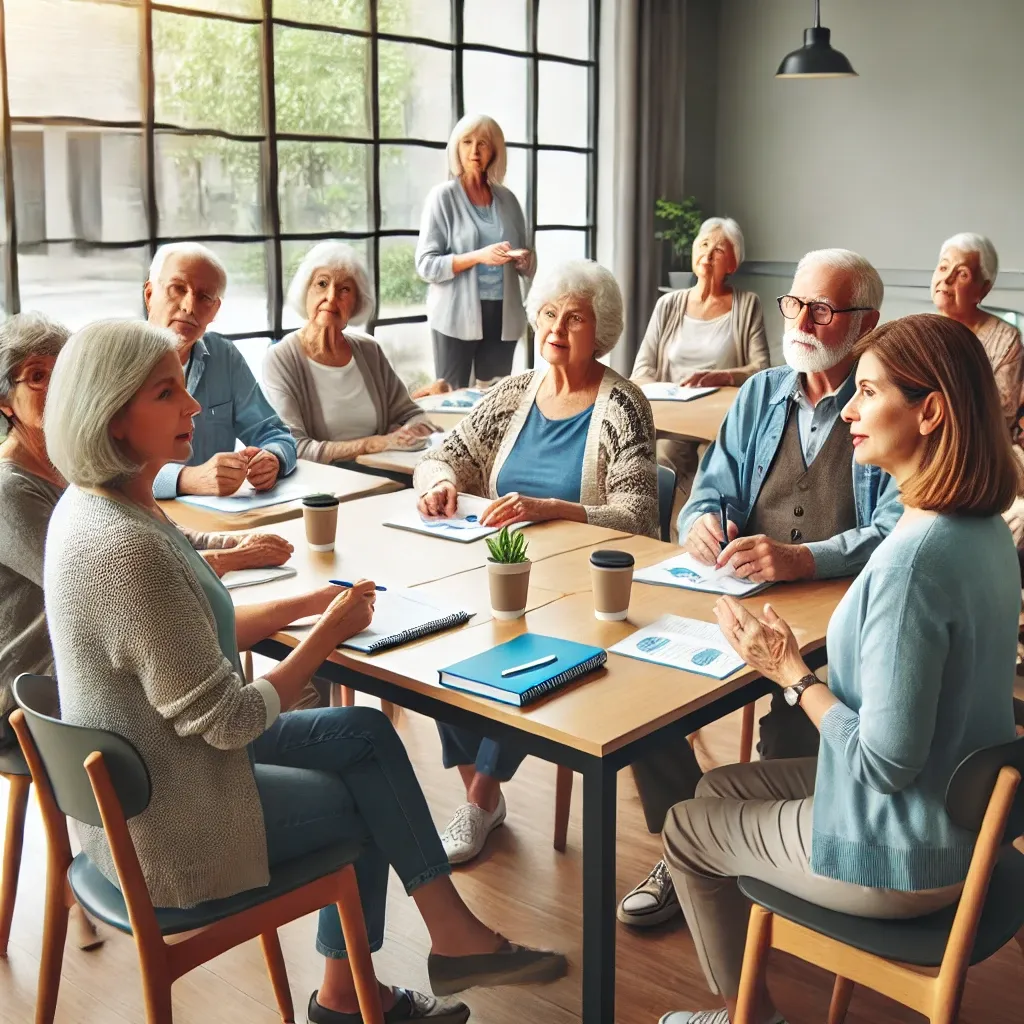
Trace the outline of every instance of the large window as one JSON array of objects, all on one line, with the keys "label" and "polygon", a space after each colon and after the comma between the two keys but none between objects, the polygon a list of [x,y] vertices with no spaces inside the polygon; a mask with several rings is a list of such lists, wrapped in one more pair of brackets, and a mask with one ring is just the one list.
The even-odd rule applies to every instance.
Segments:
[{"label": "large window", "polygon": [[158,244],[194,238],[210,246],[229,268],[229,287],[214,329],[234,338],[255,366],[265,346],[301,322],[282,302],[292,274],[307,249],[320,239],[346,239],[366,257],[375,294],[375,316],[369,325],[409,384],[432,378],[431,346],[425,320],[426,285],[416,276],[413,257],[424,198],[447,174],[445,145],[453,123],[466,111],[492,114],[503,127],[509,146],[507,183],[522,203],[540,262],[594,253],[598,0],[99,0],[0,0],[4,41],[0,62],[3,156],[0,195],[0,295],[4,310],[41,309],[74,328],[99,317],[141,315],[145,271]]}]

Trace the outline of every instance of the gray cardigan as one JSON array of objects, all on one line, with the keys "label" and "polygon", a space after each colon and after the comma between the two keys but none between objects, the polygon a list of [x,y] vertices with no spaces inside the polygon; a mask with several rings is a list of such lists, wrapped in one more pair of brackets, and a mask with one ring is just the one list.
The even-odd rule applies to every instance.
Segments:
[{"label": "gray cardigan", "polygon": [[[482,314],[477,275],[470,270],[455,275],[452,267],[454,255],[469,252],[481,247],[469,199],[459,179],[454,178],[436,187],[427,195],[415,257],[417,273],[429,284],[427,303],[428,321],[432,329],[450,337],[472,341],[483,337]],[[519,277],[531,279],[536,262],[532,259],[529,269],[521,274],[511,262],[504,265],[504,297],[501,341],[517,341],[525,332],[526,320]],[[515,195],[502,185],[491,184],[491,189],[504,231],[504,238],[513,249],[528,248],[528,240],[523,212]]]},{"label": "gray cardigan", "polygon": [[[768,367],[770,360],[761,304],[757,293],[734,289],[731,316],[733,347],[723,354],[717,369],[730,369],[735,373],[737,386],[758,371]],[[691,288],[666,293],[657,301],[635,361],[630,379],[641,381],[666,381],[668,377],[668,347],[682,324]]]},{"label": "gray cardigan", "polygon": [[[298,332],[293,332],[268,350],[264,358],[262,373],[264,390],[270,402],[295,439],[299,458],[320,462],[329,462],[328,451],[333,438],[329,438],[319,397]],[[377,415],[376,434],[383,435],[409,423],[429,420],[426,414],[411,398],[406,387],[394,370],[380,346],[372,337],[347,329],[343,332],[351,347],[355,362],[363,378]]]},{"label": "gray cardigan", "polygon": [[[51,514],[43,571],[46,612],[57,674],[62,717],[74,724],[113,731],[133,743],[148,767],[152,789],[150,807],[128,823],[149,890],[155,905],[185,907],[267,884],[269,878],[266,839],[261,805],[246,746],[268,727],[268,705],[259,685],[247,685],[221,651],[213,611],[195,575],[168,529],[137,507],[71,486]],[[82,848],[109,880],[117,879],[102,828],[78,825]]]}]

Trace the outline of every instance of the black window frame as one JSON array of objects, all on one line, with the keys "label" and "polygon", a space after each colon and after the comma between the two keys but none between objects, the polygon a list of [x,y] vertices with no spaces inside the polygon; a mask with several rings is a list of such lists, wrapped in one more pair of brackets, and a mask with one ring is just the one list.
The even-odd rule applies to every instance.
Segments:
[{"label": "black window frame", "polygon": [[[382,41],[428,46],[452,54],[452,124],[465,113],[463,62],[467,50],[527,59],[527,142],[506,144],[527,154],[526,195],[521,197],[531,247],[539,231],[579,232],[585,235],[584,252],[592,259],[596,249],[597,159],[600,23],[600,0],[589,0],[589,58],[583,59],[538,50],[538,17],[541,3],[559,0],[526,0],[526,50],[464,41],[464,0],[450,0],[450,41],[378,31],[378,0],[367,0],[369,29],[356,29],[275,17],[272,0],[261,0],[263,14],[257,17],[194,9],[146,0],[118,0],[126,6],[137,6],[140,20],[142,121],[113,121],[58,116],[12,117],[9,110],[5,4],[0,0],[0,138],[3,146],[4,238],[0,239],[5,270],[4,307],[10,314],[21,310],[18,270],[18,251],[11,129],[22,126],[55,126],[137,131],[142,134],[142,189],[147,237],[117,242],[46,238],[33,244],[73,244],[84,249],[127,250],[145,247],[149,262],[160,245],[177,241],[262,243],[266,246],[267,328],[225,335],[233,341],[262,338],[280,339],[287,332],[282,326],[284,294],[282,242],[328,239],[366,240],[375,314],[366,327],[371,333],[376,327],[427,321],[425,314],[379,318],[381,239],[391,236],[408,237],[418,233],[418,224],[402,228],[381,228],[380,158],[381,146],[412,145],[443,150],[447,143],[419,138],[380,138],[378,44]],[[260,28],[261,133],[241,134],[211,129],[197,129],[156,121],[153,34],[153,12],[255,26]],[[261,233],[166,235],[160,233],[156,186],[155,141],[158,134],[215,137],[260,145],[263,184]],[[277,132],[274,80],[274,34],[276,26],[365,38],[370,42],[371,134],[369,138]],[[278,141],[358,143],[371,146],[373,175],[372,224],[367,230],[290,233],[281,231],[278,155]],[[539,75],[541,60],[588,69],[587,146],[563,146],[538,142]],[[586,224],[537,223],[537,154],[546,151],[582,154],[587,157]],[[532,346],[527,346],[527,365],[533,365]],[[84,3],[108,3],[112,0],[80,0]]]}]

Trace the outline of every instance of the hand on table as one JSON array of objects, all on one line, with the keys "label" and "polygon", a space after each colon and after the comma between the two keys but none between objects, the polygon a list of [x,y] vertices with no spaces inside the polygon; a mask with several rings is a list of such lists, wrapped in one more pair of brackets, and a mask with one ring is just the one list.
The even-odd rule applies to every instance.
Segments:
[{"label": "hand on table", "polygon": [[376,595],[375,583],[366,579],[357,581],[352,588],[329,588],[337,592],[332,598],[325,587],[322,596],[330,598],[318,624],[331,631],[336,645],[367,628],[372,620]]},{"label": "hand on table", "polygon": [[520,495],[517,491],[510,493],[492,502],[479,519],[482,526],[499,528],[525,522],[535,522],[544,521],[551,518],[550,500]]},{"label": "hand on table", "polygon": [[680,387],[732,386],[736,383],[732,372],[727,370],[713,370],[711,371],[698,371],[691,374],[679,382]]},{"label": "hand on table", "polygon": [[434,432],[432,425],[425,422],[420,422],[413,424],[408,424],[393,431],[388,435],[392,443],[397,443],[401,445],[412,445],[429,436]]},{"label": "hand on table", "polygon": [[272,567],[282,565],[287,562],[294,550],[291,543],[278,535],[259,533],[246,533],[230,550],[237,569]]},{"label": "hand on table", "polygon": [[413,400],[433,395],[445,394],[452,391],[451,385],[445,379],[439,379],[428,385],[419,388],[412,392],[410,396]]},{"label": "hand on table", "polygon": [[784,686],[792,685],[811,672],[801,654],[798,643],[789,625],[779,617],[770,604],[764,606],[764,620],[757,618],[732,597],[723,596],[715,603],[715,613],[723,633],[733,648],[749,666],[765,677]]},{"label": "hand on table", "polygon": [[757,582],[778,582],[813,578],[815,570],[814,559],[806,545],[781,543],[761,534],[734,539],[717,557],[717,566],[730,565],[735,576]]},{"label": "hand on table", "polygon": [[256,491],[262,491],[270,489],[276,483],[280,470],[280,463],[276,455],[264,449],[250,446],[243,449],[239,454],[247,459],[246,477]]},{"label": "hand on table", "polygon": [[185,494],[226,496],[234,493],[246,479],[248,460],[241,452],[223,452],[215,455],[208,461],[197,466],[182,468],[178,478],[178,494]]},{"label": "hand on table", "polygon": [[723,542],[737,538],[739,531],[737,524],[727,520],[728,538],[722,536],[720,517],[713,513],[707,513],[694,522],[682,544],[683,549],[699,562],[709,566],[717,565]]},{"label": "hand on table", "polygon": [[448,518],[456,514],[458,494],[454,484],[447,482],[443,482],[436,485],[421,496],[418,501],[417,506],[419,513],[423,516],[430,518]]}]

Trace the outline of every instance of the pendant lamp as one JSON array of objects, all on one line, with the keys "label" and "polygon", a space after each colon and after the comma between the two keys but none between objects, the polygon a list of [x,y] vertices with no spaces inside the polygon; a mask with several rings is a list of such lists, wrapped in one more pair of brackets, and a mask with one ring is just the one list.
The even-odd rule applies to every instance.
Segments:
[{"label": "pendant lamp", "polygon": [[804,30],[804,44],[801,48],[790,53],[783,59],[776,74],[776,78],[821,78],[856,77],[857,74],[844,54],[832,48],[830,41],[830,29],[821,27],[820,20],[820,0],[814,0],[814,27]]}]

